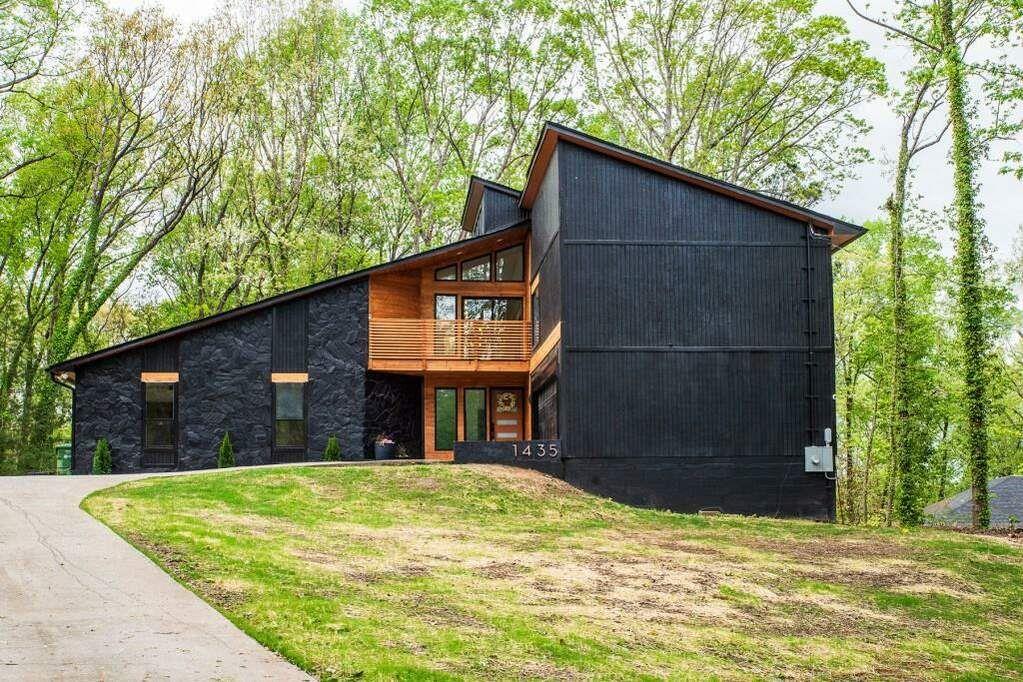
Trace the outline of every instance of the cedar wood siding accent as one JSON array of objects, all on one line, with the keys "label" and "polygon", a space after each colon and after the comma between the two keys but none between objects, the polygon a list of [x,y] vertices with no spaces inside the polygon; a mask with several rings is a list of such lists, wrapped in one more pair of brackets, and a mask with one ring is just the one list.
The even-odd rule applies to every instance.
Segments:
[{"label": "cedar wood siding accent", "polygon": [[[823,443],[823,428],[835,428],[830,244],[827,239],[813,239],[808,254],[805,225],[797,221],[561,141],[558,147],[563,307],[560,413],[568,481],[631,503],[688,511],[711,506],[734,512],[831,518],[834,507],[833,482],[803,471],[803,446]],[[807,324],[812,318],[813,382],[808,372]],[[813,306],[808,316],[806,266],[809,257]],[[809,432],[812,409],[815,431]]]}]

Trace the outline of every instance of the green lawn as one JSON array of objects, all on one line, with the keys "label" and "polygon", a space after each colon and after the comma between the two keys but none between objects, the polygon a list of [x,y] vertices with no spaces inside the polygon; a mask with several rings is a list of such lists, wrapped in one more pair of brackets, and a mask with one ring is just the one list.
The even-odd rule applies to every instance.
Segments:
[{"label": "green lawn", "polygon": [[683,515],[635,509],[590,496],[544,476],[502,466],[434,466],[263,469],[135,481],[93,495],[82,504],[255,638],[323,679],[651,679],[871,677],[988,679],[1023,676],[1023,549],[1003,541],[934,531],[865,530],[816,523]]}]

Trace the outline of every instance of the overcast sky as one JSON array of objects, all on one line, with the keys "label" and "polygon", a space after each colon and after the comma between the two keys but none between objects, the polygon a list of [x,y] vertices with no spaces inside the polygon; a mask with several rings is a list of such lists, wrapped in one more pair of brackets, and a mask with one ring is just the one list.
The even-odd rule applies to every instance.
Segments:
[{"label": "overcast sky", "polygon": [[[875,162],[862,166],[858,171],[859,179],[849,182],[838,196],[815,208],[860,223],[880,215],[880,207],[889,191],[894,154],[898,143],[898,125],[884,101],[866,103],[858,113],[875,127],[862,143],[875,157]],[[1023,183],[1011,177],[999,175],[997,159],[980,166],[981,199],[987,232],[1002,258],[1008,256],[1017,232],[1023,223]],[[921,207],[940,212],[949,202],[952,185],[946,146],[927,149],[918,159],[913,190],[921,197]],[[817,0],[820,11],[845,17],[853,35],[868,41],[872,46],[873,54],[887,65],[890,79],[896,80],[901,67],[908,57],[908,50],[887,46],[881,30],[855,17],[844,0]],[[210,0],[110,0],[113,6],[128,9],[143,5],[159,4],[174,16],[186,21],[202,18],[212,12],[217,2]],[[939,235],[950,250],[951,234],[944,226]],[[354,5],[358,0],[339,0],[343,5]],[[996,148],[993,156],[1000,157],[1005,148]]]}]

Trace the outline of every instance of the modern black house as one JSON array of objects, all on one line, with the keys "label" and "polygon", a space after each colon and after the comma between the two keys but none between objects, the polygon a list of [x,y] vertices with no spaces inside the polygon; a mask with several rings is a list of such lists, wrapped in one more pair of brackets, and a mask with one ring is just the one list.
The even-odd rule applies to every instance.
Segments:
[{"label": "modern black house", "polygon": [[51,366],[53,379],[73,387],[73,470],[87,473],[97,439],[109,440],[116,472],[213,467],[220,438],[230,432],[239,465],[320,459],[329,436],[338,436],[346,459],[372,456],[374,438],[386,433],[410,456],[463,461],[511,461],[543,468],[582,488],[634,504],[684,511],[712,508],[733,512],[829,519],[835,509],[832,455],[835,422],[831,254],[863,233],[862,228],[802,207],[713,179],[555,124],[544,126],[522,191],[473,177],[462,216],[463,239],[442,247],[316,284]]}]

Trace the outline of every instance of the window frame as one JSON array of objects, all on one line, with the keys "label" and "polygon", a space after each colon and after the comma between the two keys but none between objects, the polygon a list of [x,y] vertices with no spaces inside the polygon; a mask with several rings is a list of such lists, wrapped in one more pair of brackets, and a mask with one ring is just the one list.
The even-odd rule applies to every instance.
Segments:
[{"label": "window frame", "polygon": [[[435,386],[434,391],[434,441],[433,446],[435,452],[448,452],[453,451],[453,446],[458,440],[457,420],[458,420],[458,391],[457,387],[451,386]],[[455,404],[452,413],[452,448],[442,448],[438,442],[439,434],[439,421],[438,396],[441,391],[451,391],[454,397]]]},{"label": "window frame", "polygon": [[[443,282],[457,282],[459,279],[459,263],[455,261],[455,263],[436,268],[434,270],[434,281]],[[450,279],[442,278],[439,275],[440,271],[453,268],[454,272],[454,277]]]},{"label": "window frame", "polygon": [[[490,415],[489,398],[490,400],[489,392],[487,387],[471,386],[462,388],[463,440],[469,442],[486,442],[490,440],[490,430],[489,425]],[[471,391],[478,391],[483,393],[483,437],[480,439],[470,439],[468,436],[469,414],[468,410],[469,404],[466,394]]]},{"label": "window frame", "polygon": [[[561,411],[560,406],[560,389],[558,377],[553,375],[531,393],[532,411],[532,420],[533,434],[535,438],[545,440],[556,440],[560,438],[561,429],[560,424]],[[552,436],[545,433],[541,434],[545,420],[541,418],[541,398],[544,392],[553,387],[554,392],[553,403],[554,416],[553,423],[556,434]]]},{"label": "window frame", "polygon": [[[271,382],[271,396],[272,412],[271,427],[272,431],[271,435],[272,451],[277,452],[295,453],[307,451],[309,442],[308,421],[308,382]],[[291,419],[279,420],[277,415],[278,407],[278,388],[283,385],[296,385],[301,387],[302,395],[302,420]],[[289,445],[278,445],[277,421],[302,421],[304,428],[304,442],[303,446]]]},{"label": "window frame", "polygon": [[[142,431],[142,454],[149,452],[154,453],[177,453],[179,442],[178,424],[179,408],[178,401],[179,397],[178,382],[141,382]],[[169,420],[163,419],[154,421],[168,422],[172,425],[173,443],[168,446],[149,446],[147,434],[150,421],[148,414],[148,387],[151,385],[155,386],[162,385],[172,386],[173,396],[171,403],[173,417]]]},{"label": "window frame", "polygon": [[[448,322],[460,319],[461,308],[460,301],[461,297],[459,295],[452,293],[434,293],[434,307],[433,312],[434,316],[434,320],[446,321]],[[450,298],[454,299],[454,318],[441,318],[437,317],[438,308],[437,306],[440,298]]]},{"label": "window frame", "polygon": [[496,301],[517,300],[520,304],[521,317],[517,320],[497,320],[500,321],[524,321],[525,317],[525,302],[523,296],[498,296],[478,295],[475,294],[471,295],[464,295],[459,297],[457,314],[459,315],[459,319],[470,320],[477,320],[480,318],[466,318],[464,309],[466,300],[483,300]]},{"label": "window frame", "polygon": [[[489,252],[479,256],[473,257],[460,261],[458,271],[459,281],[477,283],[490,282],[494,282],[494,252]],[[485,258],[488,266],[488,275],[487,279],[466,279],[464,275],[466,264],[484,260]]]},{"label": "window frame", "polygon": [[[493,253],[493,281],[498,282],[518,282],[520,283],[525,281],[525,267],[526,263],[525,244],[520,243],[498,250]],[[519,278],[515,279],[502,279],[498,277],[498,272],[496,268],[498,259],[501,254],[519,249],[521,256],[521,274]]]}]

